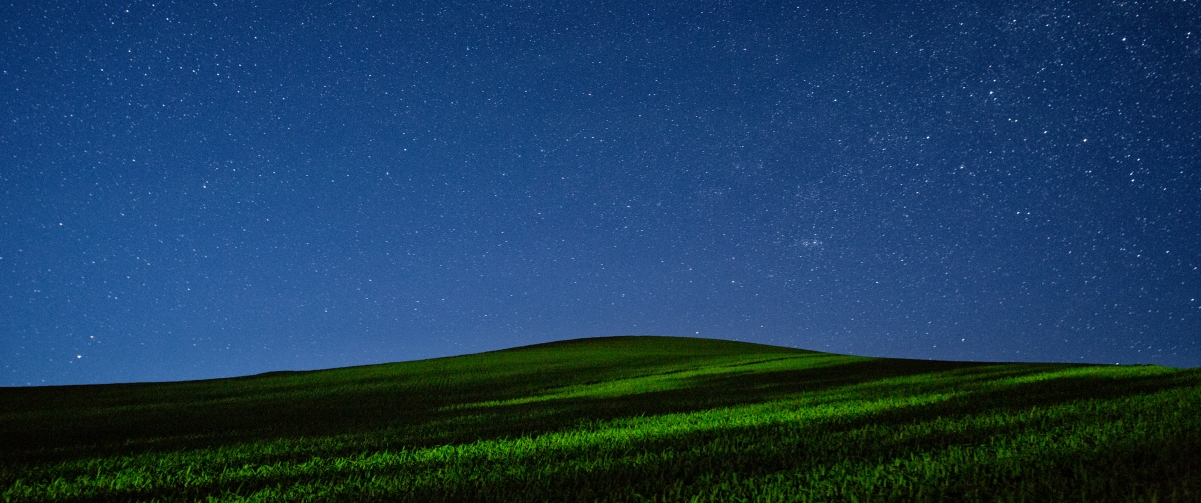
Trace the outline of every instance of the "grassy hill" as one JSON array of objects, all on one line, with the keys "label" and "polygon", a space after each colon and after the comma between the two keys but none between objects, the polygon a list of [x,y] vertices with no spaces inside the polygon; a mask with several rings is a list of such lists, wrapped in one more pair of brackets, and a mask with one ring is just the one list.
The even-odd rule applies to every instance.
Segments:
[{"label": "grassy hill", "polygon": [[240,378],[188,382],[0,389],[0,493],[5,501],[264,500],[563,501],[1201,501],[1201,370],[1156,367],[942,362],[854,357],[719,340],[655,337],[616,337],[569,341],[459,357],[308,372],[280,372]]}]

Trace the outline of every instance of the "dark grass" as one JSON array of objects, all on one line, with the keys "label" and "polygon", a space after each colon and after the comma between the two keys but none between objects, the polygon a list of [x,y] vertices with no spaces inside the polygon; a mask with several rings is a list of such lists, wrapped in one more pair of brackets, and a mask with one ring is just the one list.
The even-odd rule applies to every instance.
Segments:
[{"label": "dark grass", "polygon": [[279,372],[241,378],[188,382],[0,389],[0,490],[5,501],[258,500],[371,501],[1201,501],[1201,370],[1154,367],[944,362],[851,357],[727,341],[660,337],[618,337],[568,341],[452,358],[308,372]]}]

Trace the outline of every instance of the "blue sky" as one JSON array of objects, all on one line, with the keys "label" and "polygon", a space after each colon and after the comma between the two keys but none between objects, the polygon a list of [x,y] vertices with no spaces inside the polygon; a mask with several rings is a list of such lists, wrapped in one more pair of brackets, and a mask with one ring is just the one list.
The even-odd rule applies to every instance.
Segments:
[{"label": "blue sky", "polygon": [[1195,3],[956,2],[597,2],[500,3],[132,2],[17,2],[0,6],[0,349],[0,385],[31,385],[193,379],[437,357],[578,337],[637,334],[715,337],[854,354],[915,358],[1201,365],[1201,31]]}]

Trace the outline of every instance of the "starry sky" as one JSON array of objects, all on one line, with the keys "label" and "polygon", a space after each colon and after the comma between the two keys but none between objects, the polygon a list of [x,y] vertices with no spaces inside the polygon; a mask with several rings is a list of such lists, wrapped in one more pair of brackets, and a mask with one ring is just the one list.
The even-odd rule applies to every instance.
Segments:
[{"label": "starry sky", "polygon": [[649,334],[721,338],[872,356],[993,361],[1051,361],[1201,366],[1201,10],[1195,1],[853,2],[580,0],[511,2],[101,1],[28,2],[0,7],[0,386],[196,379],[429,358],[590,336]]}]

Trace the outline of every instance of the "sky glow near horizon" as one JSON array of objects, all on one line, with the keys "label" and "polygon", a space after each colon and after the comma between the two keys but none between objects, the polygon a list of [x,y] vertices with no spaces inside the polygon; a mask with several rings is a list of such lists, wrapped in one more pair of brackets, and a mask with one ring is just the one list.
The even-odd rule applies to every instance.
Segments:
[{"label": "sky glow near horizon", "polygon": [[15,2],[0,6],[0,331],[0,386],[196,379],[447,356],[578,337],[645,334],[723,338],[858,355],[945,359],[1201,365],[1201,11],[1195,2],[1053,2],[868,2],[283,2]]}]

